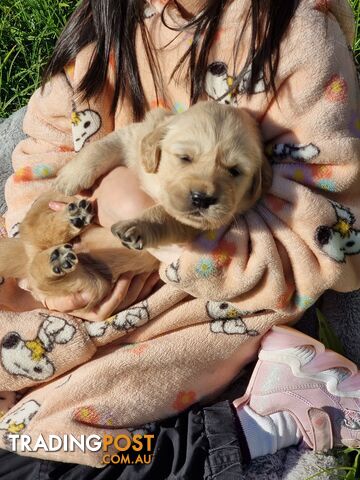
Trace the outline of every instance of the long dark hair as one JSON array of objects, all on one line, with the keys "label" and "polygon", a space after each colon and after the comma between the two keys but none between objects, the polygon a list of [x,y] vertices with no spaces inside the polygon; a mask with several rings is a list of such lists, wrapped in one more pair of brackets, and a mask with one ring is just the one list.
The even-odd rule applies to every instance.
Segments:
[{"label": "long dark hair", "polygon": [[[148,107],[141,82],[135,50],[135,37],[139,26],[154,83],[157,98],[164,95],[164,88],[156,56],[143,15],[145,0],[83,0],[70,19],[59,38],[53,55],[44,71],[43,84],[51,77],[61,72],[66,65],[74,59],[81,49],[93,42],[95,47],[90,66],[78,88],[78,92],[83,99],[88,99],[100,93],[106,82],[107,70],[112,50],[115,56],[116,77],[111,111],[115,111],[117,104],[127,95],[131,103],[135,120],[141,120]],[[275,78],[279,61],[280,43],[298,6],[299,0],[251,0],[246,22],[251,22],[251,43],[246,64],[252,65],[249,87],[250,92],[264,71],[265,90],[276,93]],[[204,92],[205,78],[209,53],[222,17],[223,9],[233,0],[209,0],[201,14],[188,20],[181,30],[192,29],[194,33],[192,43],[175,68],[176,72],[187,62],[187,72],[191,88],[190,100],[193,105]],[[173,7],[181,10],[181,1],[170,0],[164,8]],[[235,48],[239,48],[240,34]],[[239,26],[240,31],[244,26]]]}]

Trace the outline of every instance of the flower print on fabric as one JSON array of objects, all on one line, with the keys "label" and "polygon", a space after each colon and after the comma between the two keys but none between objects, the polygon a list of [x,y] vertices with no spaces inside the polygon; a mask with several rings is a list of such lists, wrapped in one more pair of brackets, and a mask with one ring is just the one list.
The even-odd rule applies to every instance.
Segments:
[{"label": "flower print on fabric", "polygon": [[165,99],[160,98],[158,99],[153,99],[150,103],[150,109],[154,109],[159,108],[169,109],[169,107]]},{"label": "flower print on fabric", "polygon": [[295,288],[293,284],[288,284],[285,292],[279,296],[277,301],[276,308],[281,309],[285,308],[289,305],[294,294]]},{"label": "flower print on fabric", "polygon": [[236,252],[236,244],[223,238],[224,233],[228,227],[226,226],[217,230],[213,230],[205,232],[198,236],[192,245],[197,248],[208,253],[208,255],[200,257],[195,266],[195,272],[198,277],[209,278],[220,274],[222,269],[229,265]]},{"label": "flower print on fabric", "polygon": [[172,405],[173,409],[177,411],[178,412],[180,412],[184,410],[196,402],[197,398],[196,397],[196,392],[194,391],[180,391],[177,395],[175,400]]},{"label": "flower print on fabric", "polygon": [[54,177],[54,170],[52,166],[44,164],[39,164],[31,167],[29,166],[22,167],[14,172],[14,182],[17,183],[30,181],[34,180],[43,179]]},{"label": "flower print on fabric", "polygon": [[186,105],[184,103],[177,101],[174,104],[172,109],[173,113],[182,113],[186,111],[187,109]]},{"label": "flower print on fabric", "polygon": [[227,267],[230,263],[235,254],[237,249],[236,244],[228,241],[224,239],[222,239],[216,248],[212,253],[212,257],[214,260],[216,265],[221,268]]},{"label": "flower print on fabric", "polygon": [[97,410],[94,406],[88,405],[90,406],[82,406],[78,408],[75,410],[73,415],[74,419],[78,421],[83,423],[94,424],[99,424],[100,420],[100,416]]},{"label": "flower print on fabric", "polygon": [[307,185],[314,186],[323,190],[330,191],[336,191],[336,184],[333,178],[333,171],[334,167],[330,165],[300,165],[292,167],[292,172],[291,177],[296,181]]},{"label": "flower print on fabric", "polygon": [[329,81],[325,88],[325,97],[328,101],[333,102],[341,102],[346,100],[348,88],[345,79],[339,75],[333,75]]},{"label": "flower print on fabric", "polygon": [[198,261],[195,266],[195,271],[197,275],[198,276],[202,278],[209,278],[213,276],[216,276],[219,272],[219,271],[213,259],[209,257],[201,257]]},{"label": "flower print on fabric", "polygon": [[121,347],[123,350],[128,350],[128,351],[136,356],[140,356],[149,348],[149,344],[145,342],[141,342],[137,343],[133,343],[125,344]]},{"label": "flower print on fabric", "polygon": [[294,302],[297,308],[299,308],[301,310],[305,310],[312,306],[315,302],[315,300],[309,296],[307,295],[296,293],[294,298]]}]

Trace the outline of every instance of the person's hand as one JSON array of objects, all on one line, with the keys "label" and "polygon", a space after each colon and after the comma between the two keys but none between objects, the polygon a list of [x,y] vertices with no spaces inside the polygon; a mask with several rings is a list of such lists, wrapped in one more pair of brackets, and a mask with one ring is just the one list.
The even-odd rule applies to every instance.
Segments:
[{"label": "person's hand", "polygon": [[[99,224],[104,227],[109,228],[115,223],[121,220],[125,220],[139,216],[145,209],[151,207],[154,203],[152,199],[145,193],[141,189],[138,178],[132,170],[124,167],[118,167],[102,178],[99,184],[94,190],[91,198],[97,202],[97,214]],[[156,248],[151,249],[151,254],[163,262],[170,263],[178,259],[184,249],[175,245]]]},{"label": "person's hand", "polygon": [[123,310],[136,303],[141,301],[148,297],[159,280],[159,276],[157,272],[135,275],[128,273],[123,274],[116,283],[110,294],[105,298],[92,310],[84,313],[81,309],[85,307],[89,302],[90,298],[87,292],[78,293],[68,296],[60,297],[42,298],[43,305],[48,309],[70,314],[89,321],[97,321],[104,320],[116,313]]},{"label": "person's hand", "polygon": [[98,222],[102,227],[110,228],[114,223],[139,216],[145,209],[153,205],[154,201],[141,189],[138,177],[132,170],[124,167],[117,167],[101,179],[100,183],[93,191],[91,199],[97,201],[97,212]]}]

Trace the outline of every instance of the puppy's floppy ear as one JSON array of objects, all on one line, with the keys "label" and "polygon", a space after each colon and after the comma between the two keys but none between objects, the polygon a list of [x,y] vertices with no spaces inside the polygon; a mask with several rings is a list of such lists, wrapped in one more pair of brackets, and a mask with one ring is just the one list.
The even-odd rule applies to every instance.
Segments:
[{"label": "puppy's floppy ear", "polygon": [[261,169],[258,170],[254,176],[252,184],[249,190],[249,202],[252,206],[265,192],[267,192],[271,186],[272,182],[272,169],[270,164],[265,156],[263,158]]},{"label": "puppy's floppy ear", "polygon": [[159,126],[150,133],[146,135],[143,139],[141,143],[141,161],[144,168],[147,173],[155,173],[158,169],[160,161],[161,155],[161,147],[160,143],[165,134],[166,130],[166,126]]},{"label": "puppy's floppy ear", "polygon": [[141,160],[144,168],[147,173],[156,173],[160,162],[161,154],[161,141],[165,136],[168,123],[173,116],[173,114],[161,108],[148,112],[145,121],[151,128],[151,132],[144,136],[141,142]]}]

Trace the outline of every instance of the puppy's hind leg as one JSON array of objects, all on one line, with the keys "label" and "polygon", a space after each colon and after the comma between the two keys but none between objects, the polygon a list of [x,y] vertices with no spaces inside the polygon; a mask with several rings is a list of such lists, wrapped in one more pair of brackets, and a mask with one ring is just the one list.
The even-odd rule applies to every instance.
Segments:
[{"label": "puppy's hind leg", "polygon": [[30,267],[30,275],[38,282],[46,281],[46,279],[55,279],[74,271],[78,263],[78,259],[77,256],[73,250],[71,244],[62,244],[64,245],[59,245],[40,252],[35,255]]},{"label": "puppy's hind leg", "polygon": [[0,276],[6,278],[12,277],[15,278],[24,278],[27,274],[27,270],[29,259],[23,243],[21,239],[9,238],[4,238],[0,240]]},{"label": "puppy's hind leg", "polygon": [[111,286],[111,277],[99,274],[87,258],[86,254],[80,254],[80,259],[74,252],[71,244],[63,244],[40,252],[35,255],[29,269],[30,287],[34,296],[41,299],[44,294],[48,298],[65,296],[80,292],[86,291],[89,293],[91,300],[87,306],[81,309],[85,311],[90,309],[109,293]]}]

